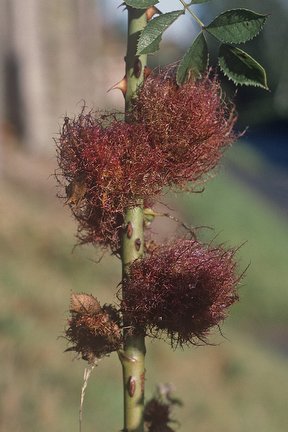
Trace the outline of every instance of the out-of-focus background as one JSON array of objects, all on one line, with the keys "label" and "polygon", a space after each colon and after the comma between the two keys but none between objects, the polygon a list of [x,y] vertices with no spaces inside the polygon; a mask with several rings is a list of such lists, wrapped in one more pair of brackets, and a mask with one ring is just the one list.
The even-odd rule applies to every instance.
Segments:
[{"label": "out-of-focus background", "polygon": [[[115,302],[115,291],[120,278],[120,263],[106,254],[100,264],[95,263],[100,254],[91,247],[73,249],[76,227],[67,208],[56,199],[56,184],[53,174],[56,167],[55,142],[64,116],[78,114],[84,103],[90,108],[124,108],[121,92],[107,90],[124,75],[126,12],[119,7],[121,0],[0,0],[0,7],[0,256],[0,432],[77,431],[80,392],[85,363],[64,352],[67,345],[61,336],[66,325],[71,291],[93,293],[103,302]],[[215,231],[203,230],[202,238],[229,246],[242,245],[239,251],[239,272],[250,264],[240,290],[241,301],[231,310],[231,316],[223,328],[225,339],[216,335],[212,338],[218,345],[173,352],[165,342],[147,342],[147,397],[152,396],[156,383],[171,382],[185,405],[175,411],[176,428],[182,431],[215,432],[283,432],[287,430],[288,368],[288,220],[288,53],[287,36],[288,0],[214,0],[204,5],[194,6],[205,22],[226,8],[247,7],[271,15],[263,33],[244,48],[258,59],[267,69],[270,91],[240,88],[234,96],[239,112],[239,129],[248,128],[244,137],[227,152],[217,174],[207,185],[204,193],[166,197],[178,216],[190,224],[212,226]],[[122,424],[121,367],[115,354],[100,363],[92,375],[85,398],[83,431],[119,431]],[[160,53],[152,57],[151,65],[178,61],[198,30],[188,15],[165,34]],[[162,11],[181,8],[179,0],[161,0],[159,7]],[[236,90],[225,80],[225,89],[232,95]]]}]

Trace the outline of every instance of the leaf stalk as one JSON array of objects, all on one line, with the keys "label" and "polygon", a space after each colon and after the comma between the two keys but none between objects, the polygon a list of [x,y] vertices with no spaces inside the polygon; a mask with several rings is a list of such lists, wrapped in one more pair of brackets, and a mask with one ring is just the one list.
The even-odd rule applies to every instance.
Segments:
[{"label": "leaf stalk", "polygon": [[204,24],[197,16],[190,8],[190,7],[192,3],[186,3],[185,1],[181,0],[179,0],[182,4],[186,12],[186,10],[187,10],[193,18],[199,25],[202,28],[206,26]]}]

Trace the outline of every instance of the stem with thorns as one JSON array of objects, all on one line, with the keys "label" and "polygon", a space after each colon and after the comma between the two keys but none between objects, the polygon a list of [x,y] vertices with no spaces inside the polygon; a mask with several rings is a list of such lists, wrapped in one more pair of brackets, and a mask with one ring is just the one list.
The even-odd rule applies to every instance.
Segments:
[{"label": "stem with thorns", "polygon": [[[119,358],[121,362],[123,371],[124,405],[124,426],[123,431],[128,432],[143,432],[144,390],[145,369],[144,367],[145,351],[146,353],[145,345],[144,332],[137,328],[137,334],[133,329],[129,328],[129,322],[123,317],[125,327],[124,332],[124,338],[125,342],[123,351],[119,351]],[[144,70],[147,60],[147,55],[136,56],[138,37],[147,23],[145,11],[132,8],[128,6],[128,38],[126,60],[126,69],[127,89],[125,97],[125,106],[126,120],[128,121],[128,114],[130,107],[131,99],[134,97],[138,87],[142,84],[144,75]],[[132,262],[142,257],[144,249],[143,218],[143,202],[139,201],[138,206],[126,210],[124,221],[124,230],[122,238],[122,248],[121,252],[122,266],[122,295],[125,299],[125,283],[129,277],[129,269]]]}]

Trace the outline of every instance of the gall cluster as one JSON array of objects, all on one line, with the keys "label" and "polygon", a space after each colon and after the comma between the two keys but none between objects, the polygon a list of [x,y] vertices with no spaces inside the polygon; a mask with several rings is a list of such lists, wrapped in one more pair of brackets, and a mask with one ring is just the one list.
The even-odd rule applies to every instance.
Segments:
[{"label": "gall cluster", "polygon": [[81,243],[90,243],[119,252],[121,232],[123,225],[123,216],[126,208],[136,206],[139,201],[155,199],[165,186],[183,186],[188,182],[203,181],[204,177],[218,162],[224,149],[236,139],[233,129],[236,117],[232,106],[228,106],[222,98],[220,86],[216,78],[211,78],[208,73],[202,80],[188,82],[179,87],[176,83],[175,77],[167,72],[149,75],[140,89],[129,114],[129,123],[119,120],[115,114],[81,113],[78,118],[65,120],[57,145],[60,173],[57,177],[62,185],[66,186],[66,201],[71,207],[73,214],[78,222],[78,237]]},{"label": "gall cluster", "polygon": [[[80,243],[91,243],[119,254],[121,246],[125,211],[129,208],[142,205],[150,207],[165,187],[183,187],[189,182],[203,182],[206,176],[218,163],[224,149],[236,139],[233,129],[236,118],[233,107],[223,100],[219,82],[208,73],[200,80],[187,82],[181,86],[176,85],[175,75],[169,71],[149,74],[139,91],[128,114],[128,123],[121,120],[117,114],[89,113],[82,112],[77,119],[66,119],[56,146],[60,171],[56,177],[65,189],[65,199],[78,223],[78,236]],[[182,239],[168,244],[147,249],[145,258],[133,262],[124,281],[125,292],[118,309],[110,305],[101,306],[94,296],[83,294],[74,294],[71,301],[69,325],[65,333],[72,349],[90,363],[123,347],[122,330],[125,322],[126,334],[140,332],[155,337],[164,337],[169,339],[173,347],[205,342],[211,328],[220,324],[226,317],[228,308],[238,299],[236,288],[239,279],[236,275],[234,256],[235,251],[201,244],[195,240]],[[165,430],[170,431],[168,407],[160,405],[157,409],[165,421],[149,419],[149,409],[147,414],[151,432],[155,430],[154,425],[160,422]]]},{"label": "gall cluster", "polygon": [[170,426],[173,423],[178,423],[170,416],[175,406],[182,406],[182,402],[171,394],[171,386],[168,384],[161,384],[157,386],[157,392],[151,399],[146,402],[144,409],[144,421],[147,432],[173,432],[176,430]]},{"label": "gall cluster", "polygon": [[121,303],[121,311],[135,330],[145,328],[147,334],[153,337],[169,337],[172,346],[205,342],[211,328],[220,324],[226,318],[227,310],[238,298],[236,287],[238,280],[236,273],[234,258],[235,251],[204,245],[192,240],[179,240],[171,244],[163,245],[154,250],[151,255],[134,262],[130,269],[130,277],[125,283],[125,296]]},{"label": "gall cluster", "polygon": [[[160,191],[159,154],[151,152],[151,148],[143,125],[138,124],[134,125],[117,120],[114,116],[103,116],[104,120],[96,117],[92,113],[82,114],[75,120],[66,119],[58,144],[58,161],[61,172],[68,183],[66,187],[66,196],[74,215],[78,222],[78,236],[81,243],[91,243],[105,248],[110,247],[113,252],[118,251],[120,246],[120,236],[123,223],[123,215],[126,208],[137,205],[138,201],[150,195],[155,195]],[[109,126],[105,125],[109,120]]]},{"label": "gall cluster", "polygon": [[170,427],[171,420],[170,415],[171,408],[169,404],[162,401],[156,398],[153,398],[146,403],[144,413],[144,421],[148,432],[174,432],[175,430]]},{"label": "gall cluster", "polygon": [[67,351],[74,351],[80,355],[85,360],[92,365],[98,359],[120,348],[122,341],[122,336],[120,328],[120,320],[117,311],[110,305],[105,305],[101,307],[97,299],[91,295],[85,294],[72,294],[71,298],[70,311],[71,315],[66,332],[66,338],[72,346]]},{"label": "gall cluster", "polygon": [[233,129],[236,119],[233,105],[225,103],[222,97],[220,84],[216,78],[210,78],[209,74],[197,81],[189,81],[180,86],[177,85],[169,70],[157,75],[153,74],[148,76],[134,104],[133,115],[136,120],[144,125],[149,135],[150,141],[155,149],[161,149],[163,156],[165,176],[167,184],[181,186],[189,182],[198,180],[215,167],[222,155],[224,149],[236,139]]},{"label": "gall cluster", "polygon": [[91,295],[85,294],[73,294],[71,299],[70,310],[71,315],[66,332],[66,336],[71,346],[68,350],[75,351],[91,364],[97,359],[121,348],[123,344],[122,330],[124,325],[123,318],[125,316],[125,326],[129,325],[129,330],[127,334],[145,334],[153,338],[164,338],[170,340],[172,347],[182,346],[192,344],[206,343],[209,332],[215,326],[219,326],[226,317],[228,308],[239,299],[236,288],[240,278],[236,276],[235,251],[202,244],[194,240],[186,240],[180,239],[171,244],[160,245],[144,258],[134,261],[130,268],[129,275],[123,282],[125,286],[125,296],[121,299],[118,309],[111,305],[100,306],[98,300]]}]

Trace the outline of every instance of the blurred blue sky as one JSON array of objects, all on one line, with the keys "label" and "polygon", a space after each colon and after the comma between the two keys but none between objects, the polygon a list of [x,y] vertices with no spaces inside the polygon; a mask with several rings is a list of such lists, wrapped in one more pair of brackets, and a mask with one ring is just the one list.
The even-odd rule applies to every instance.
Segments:
[{"label": "blurred blue sky", "polygon": [[[179,20],[174,23],[172,27],[165,32],[163,39],[169,40],[169,39],[181,45],[188,45],[191,40],[192,40],[199,30],[199,28],[195,21],[193,21],[192,17],[187,14]],[[123,14],[123,8],[119,8],[115,10],[115,4],[121,4],[121,0],[102,0],[105,6],[105,17],[109,23],[109,21],[117,22],[121,25],[125,26],[127,16],[125,12]],[[160,0],[157,6],[163,12],[182,9],[182,6],[179,0]],[[207,5],[202,5],[201,8],[203,12]],[[199,6],[195,5],[194,10],[196,11]],[[113,13],[109,13],[112,9]],[[112,8],[114,6],[114,10]]]},{"label": "blurred blue sky", "polygon": [[[165,33],[163,39],[172,40],[180,45],[188,46],[190,42],[200,30],[197,24],[188,13],[174,23]],[[121,4],[121,0],[100,0],[103,1],[105,17],[108,21],[117,22],[125,28],[126,19],[126,15],[123,11],[123,8],[116,9],[115,6]],[[182,6],[179,0],[159,0],[159,4],[156,5],[163,12],[181,9]],[[196,5],[192,6],[193,10],[198,13],[200,17],[205,15],[209,9],[209,2],[206,4]],[[276,0],[276,2],[281,3],[288,8],[288,0]],[[239,4],[232,3],[230,8],[241,7],[241,0],[239,0]],[[271,0],[271,4],[273,7],[273,0]],[[267,12],[271,14],[272,10]],[[219,1],[219,9],[221,5]],[[261,7],[261,2],[258,3]],[[111,14],[111,9],[114,12]]]},{"label": "blurred blue sky", "polygon": [[[187,14],[174,23],[165,33],[163,39],[172,40],[178,44],[188,46],[190,42],[199,31],[199,27],[189,14]],[[116,9],[115,5],[121,5],[121,0],[102,0],[104,7],[104,14],[107,21],[117,22],[124,27],[126,22],[126,15],[123,11],[123,8]],[[181,9],[182,6],[179,0],[159,0],[159,4],[156,5],[163,12]],[[193,10],[198,13],[200,17],[205,15],[208,11],[210,6],[209,2],[206,4],[196,5],[192,6]],[[288,0],[271,0],[271,7],[273,7],[273,2],[275,1],[282,4],[288,8]],[[231,4],[231,8],[241,7],[241,1]],[[221,2],[219,2],[219,13],[221,9]],[[270,10],[266,13],[271,13],[274,11]],[[261,2],[259,2],[259,6],[261,6]],[[111,14],[111,9],[114,12]]]}]

